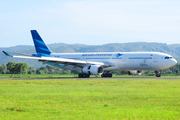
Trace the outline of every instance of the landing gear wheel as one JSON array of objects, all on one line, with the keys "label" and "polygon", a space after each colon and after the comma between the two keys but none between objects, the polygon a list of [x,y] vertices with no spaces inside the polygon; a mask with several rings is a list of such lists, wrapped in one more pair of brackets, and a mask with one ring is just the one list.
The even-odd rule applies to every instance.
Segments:
[{"label": "landing gear wheel", "polygon": [[110,73],[105,73],[107,74],[102,74],[101,77],[112,77],[112,74]]},{"label": "landing gear wheel", "polygon": [[89,78],[90,75],[88,74],[83,73],[79,73],[78,76],[80,78]]},{"label": "landing gear wheel", "polygon": [[82,74],[80,72],[78,75],[79,78],[82,78]]},{"label": "landing gear wheel", "polygon": [[86,76],[86,74],[82,74],[83,78],[87,77]]},{"label": "landing gear wheel", "polygon": [[112,77],[112,74],[110,72],[109,77]]},{"label": "landing gear wheel", "polygon": [[160,70],[156,70],[155,73],[156,73],[156,77],[161,77],[161,73]]},{"label": "landing gear wheel", "polygon": [[157,73],[156,76],[157,77],[161,77],[161,73]]}]

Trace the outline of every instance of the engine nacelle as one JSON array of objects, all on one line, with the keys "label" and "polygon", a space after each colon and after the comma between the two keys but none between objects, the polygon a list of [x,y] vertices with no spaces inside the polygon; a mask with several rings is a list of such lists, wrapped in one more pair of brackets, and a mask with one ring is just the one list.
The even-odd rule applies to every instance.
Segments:
[{"label": "engine nacelle", "polygon": [[103,67],[100,65],[87,65],[89,66],[85,66],[82,70],[82,72],[90,75],[102,75],[104,71]]},{"label": "engine nacelle", "polygon": [[141,75],[143,71],[139,70],[131,70],[129,71],[123,71],[124,74],[135,75]]}]

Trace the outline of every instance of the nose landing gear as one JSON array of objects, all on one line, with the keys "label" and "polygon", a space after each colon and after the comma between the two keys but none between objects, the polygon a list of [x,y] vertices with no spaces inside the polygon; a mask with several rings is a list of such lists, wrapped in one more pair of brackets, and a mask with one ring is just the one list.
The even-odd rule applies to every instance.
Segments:
[{"label": "nose landing gear", "polygon": [[155,73],[156,73],[156,77],[161,77],[161,73],[160,70],[156,70]]}]

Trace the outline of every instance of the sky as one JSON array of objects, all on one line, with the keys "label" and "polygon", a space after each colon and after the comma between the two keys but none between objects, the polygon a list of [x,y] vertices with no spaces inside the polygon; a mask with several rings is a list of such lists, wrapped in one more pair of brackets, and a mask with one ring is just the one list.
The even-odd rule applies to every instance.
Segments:
[{"label": "sky", "polygon": [[31,38],[30,30],[37,30],[43,39],[47,44],[59,43],[76,44],[99,45],[111,43],[143,42],[155,42],[171,44],[180,44],[180,0],[22,0],[0,0],[0,47],[7,47],[19,45],[33,45],[32,36]]}]

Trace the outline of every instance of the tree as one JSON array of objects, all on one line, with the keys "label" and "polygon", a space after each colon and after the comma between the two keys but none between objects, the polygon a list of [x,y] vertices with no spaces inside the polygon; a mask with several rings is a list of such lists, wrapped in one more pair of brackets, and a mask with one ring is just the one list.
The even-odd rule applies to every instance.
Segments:
[{"label": "tree", "polygon": [[6,74],[7,70],[7,66],[5,66],[4,64],[0,66],[0,74]]},{"label": "tree", "polygon": [[16,64],[12,62],[8,62],[7,66],[6,64],[8,71],[9,69],[10,73],[14,74],[15,72],[15,66]]},{"label": "tree", "polygon": [[38,70],[43,71],[44,71],[43,74],[46,73],[44,74],[48,74],[48,69],[46,67],[42,67]]},{"label": "tree", "polygon": [[17,64],[12,62],[8,62],[7,66],[6,64],[8,71],[9,69],[10,73],[15,74],[17,74],[21,72],[24,74],[27,74],[27,70],[26,70],[28,67],[29,66],[25,63],[17,63]]},{"label": "tree", "polygon": [[48,70],[48,74],[54,74],[55,70],[55,67],[48,65],[46,67]]},{"label": "tree", "polygon": [[27,70],[28,66],[26,63],[17,63],[15,66],[15,73],[17,74],[21,72],[21,73],[26,74],[27,74]]},{"label": "tree", "polygon": [[178,74],[178,72],[180,71],[176,70],[176,74]]},{"label": "tree", "polygon": [[70,74],[72,72],[69,70],[65,70],[64,69],[63,74]]},{"label": "tree", "polygon": [[45,70],[36,70],[36,74],[45,74],[44,71]]},{"label": "tree", "polygon": [[81,73],[81,70],[71,70],[72,75],[73,74],[76,74]]},{"label": "tree", "polygon": [[36,68],[30,67],[28,69],[28,74],[36,74]]}]

